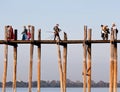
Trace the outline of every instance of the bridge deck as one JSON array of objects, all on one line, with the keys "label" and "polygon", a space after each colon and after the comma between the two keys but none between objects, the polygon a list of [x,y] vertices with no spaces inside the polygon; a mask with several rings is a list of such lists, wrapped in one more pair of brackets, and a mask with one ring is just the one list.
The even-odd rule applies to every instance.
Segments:
[{"label": "bridge deck", "polygon": [[[0,40],[0,44],[31,44],[29,43],[37,44],[41,44],[39,43],[44,44],[56,44],[57,42],[58,41],[50,40],[33,40],[35,41],[27,40],[12,40],[10,41]],[[70,40],[64,41],[66,40],[62,40],[61,39],[60,44],[67,44],[65,43],[70,44],[81,44],[85,41],[83,40]],[[93,43],[110,43],[110,40],[90,40],[92,41],[86,40],[86,42]],[[120,40],[115,40],[115,42],[120,43]]]}]

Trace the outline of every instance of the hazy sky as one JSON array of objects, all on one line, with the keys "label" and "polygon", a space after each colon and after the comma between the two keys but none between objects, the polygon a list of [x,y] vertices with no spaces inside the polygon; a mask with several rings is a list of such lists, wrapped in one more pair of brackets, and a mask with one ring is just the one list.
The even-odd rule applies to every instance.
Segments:
[{"label": "hazy sky", "polygon": [[[92,28],[92,39],[101,39],[100,35],[101,31],[100,26],[102,24],[106,24],[110,27],[113,22],[115,22],[119,30],[120,28],[120,14],[119,10],[120,8],[119,3],[120,5],[120,0],[0,0],[0,39],[4,39],[4,26],[9,24],[13,26],[14,29],[18,29],[18,39],[21,39],[21,33],[23,30],[23,25],[27,25],[30,24],[35,26],[35,39],[37,39],[37,33],[39,28],[41,28],[42,32],[42,39],[53,39],[53,34],[48,31],[53,31],[53,26],[58,22],[62,31],[60,35],[63,39],[63,32],[66,32],[68,36],[68,39],[83,39],[83,33],[84,25],[88,25],[88,28]],[[93,44],[92,47],[92,79],[96,81],[102,80],[107,81],[109,81],[109,74],[110,50],[110,45],[108,44]],[[56,45],[42,45],[42,79],[45,80],[59,80],[58,64],[57,57],[57,50]],[[82,81],[82,76],[83,54],[82,45],[76,44],[78,45],[68,45],[68,51],[67,72],[67,77],[70,79],[75,81],[78,80]],[[17,79],[19,80],[28,81],[29,61],[29,45],[18,45],[18,50],[17,71]],[[12,80],[13,68],[13,51],[12,47],[9,47],[8,73],[7,81]],[[2,81],[3,70],[4,52],[4,45],[0,45],[0,56],[1,54],[0,60],[1,64],[0,65],[0,81]],[[33,80],[37,80],[37,49],[35,46],[34,51],[34,55],[33,76]],[[118,60],[119,61],[120,57],[119,47],[120,45],[118,45]],[[118,33],[118,35],[118,40],[120,37]],[[120,73],[119,75],[118,79],[120,77]],[[118,66],[120,63],[118,62]],[[62,51],[62,46],[61,49]]]}]

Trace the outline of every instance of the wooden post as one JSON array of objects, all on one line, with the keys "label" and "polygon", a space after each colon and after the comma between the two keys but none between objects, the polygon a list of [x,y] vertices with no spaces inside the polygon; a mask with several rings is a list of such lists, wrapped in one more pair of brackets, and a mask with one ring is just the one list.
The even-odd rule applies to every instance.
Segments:
[{"label": "wooden post", "polygon": [[[88,92],[91,92],[91,43],[89,43],[88,46],[87,50],[88,56],[88,62],[87,67],[88,69],[87,70],[88,82]],[[92,35],[91,37],[92,29],[89,29],[88,32],[88,39],[90,42]]]},{"label": "wooden post", "polygon": [[[14,52],[14,62],[13,65],[14,63],[13,68],[13,92],[16,92],[16,82],[17,70],[17,42],[14,46],[13,50]],[[15,39],[13,40],[17,40],[17,31],[16,29],[14,33],[15,35]]]},{"label": "wooden post", "polygon": [[114,37],[114,33],[115,32],[111,31],[110,42],[110,79],[109,88],[109,92],[113,92],[113,79],[114,75],[113,77],[114,73],[114,59],[113,61],[114,57],[114,43],[113,45]]},{"label": "wooden post", "polygon": [[[6,92],[6,84],[7,72],[8,58],[8,46],[9,45],[5,44],[4,49],[4,69],[3,74],[2,87],[2,92]],[[7,27],[5,25],[5,39],[7,42]]]},{"label": "wooden post", "polygon": [[[67,70],[67,44],[64,44],[63,47],[63,82],[64,88],[64,92],[66,92],[66,82]],[[64,40],[67,40],[67,35],[64,31]]]},{"label": "wooden post", "polygon": [[[37,83],[37,92],[40,92],[40,88],[41,84],[40,86],[41,76],[41,44],[42,43],[38,44],[38,71],[37,75],[38,73],[37,77],[38,75],[37,80],[38,80]],[[41,40],[41,30],[42,29],[38,30],[38,40]]]},{"label": "wooden post", "polygon": [[86,50],[87,52],[86,47],[87,47],[85,41],[86,43],[87,35],[87,26],[84,26],[84,36],[83,49],[84,50],[83,53],[83,92],[86,92],[86,87],[87,85],[86,84],[87,80],[86,76],[87,70],[86,72],[87,68],[87,63],[86,60],[87,54]]},{"label": "wooden post", "polygon": [[[114,78],[113,82],[114,80],[113,87],[113,92],[117,92],[117,44],[118,43],[114,42]],[[116,30],[112,30],[114,31],[115,42],[117,39],[117,35]]]},{"label": "wooden post", "polygon": [[57,43],[58,55],[58,64],[60,76],[60,82],[61,92],[64,92],[63,83],[63,71],[62,68],[63,70],[62,66],[61,53],[60,49],[60,45],[58,44]]},{"label": "wooden post", "polygon": [[30,51],[30,60],[29,73],[29,92],[32,92],[31,88],[32,86],[32,73],[33,61],[33,52],[34,46],[32,42],[34,41],[34,26],[31,26],[32,28],[31,32],[32,30],[31,34],[31,38]]}]

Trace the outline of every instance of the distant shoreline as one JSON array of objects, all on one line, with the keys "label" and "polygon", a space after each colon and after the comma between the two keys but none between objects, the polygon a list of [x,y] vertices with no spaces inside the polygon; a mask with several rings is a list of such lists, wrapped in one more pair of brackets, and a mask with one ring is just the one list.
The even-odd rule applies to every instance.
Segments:
[{"label": "distant shoreline", "polygon": [[[47,81],[41,80],[41,87],[44,88],[59,88],[60,86],[60,81],[53,80],[51,81]],[[97,82],[92,81],[91,84],[91,88],[108,88],[109,87],[109,83],[108,82],[100,81],[96,83]],[[66,83],[68,88],[82,88],[83,87],[83,83],[79,81],[77,81],[75,82],[68,79],[67,78],[67,82]],[[16,83],[16,87],[19,88],[27,88],[28,86],[28,82],[18,81]],[[8,82],[6,82],[6,86],[7,88],[11,88],[12,87],[12,83],[14,82],[10,81]],[[37,86],[37,81],[33,81],[32,84],[32,88],[36,88]],[[2,88],[2,82],[0,82],[0,88]],[[120,82],[117,84],[118,88],[120,87]]]}]

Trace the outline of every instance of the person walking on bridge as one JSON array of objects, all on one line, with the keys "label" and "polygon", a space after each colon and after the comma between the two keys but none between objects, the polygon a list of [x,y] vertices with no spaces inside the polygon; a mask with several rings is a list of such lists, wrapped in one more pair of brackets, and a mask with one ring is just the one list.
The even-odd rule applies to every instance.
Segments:
[{"label": "person walking on bridge", "polygon": [[59,24],[56,24],[53,29],[54,31],[54,40],[55,40],[57,36],[60,42],[60,39],[61,41],[59,34],[59,32],[62,30],[59,28]]},{"label": "person walking on bridge", "polygon": [[11,25],[8,25],[6,26],[7,30],[7,40],[14,40],[14,36],[13,29]]},{"label": "person walking on bridge", "polygon": [[109,29],[107,25],[101,25],[101,31],[102,29],[101,34],[101,36],[103,40],[108,40],[108,34],[110,34]]},{"label": "person walking on bridge", "polygon": [[21,32],[22,36],[22,40],[27,40],[27,33],[28,31],[25,25],[24,27],[23,25],[24,29],[22,33]]},{"label": "person walking on bridge", "polygon": [[115,23],[113,23],[111,29],[111,31],[114,31],[114,36],[116,40],[117,38],[118,30]]}]

